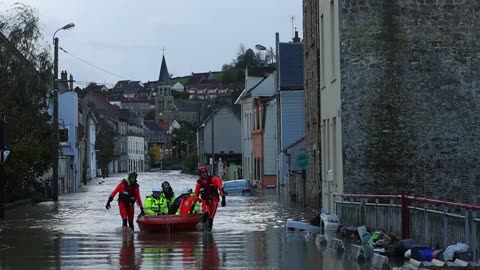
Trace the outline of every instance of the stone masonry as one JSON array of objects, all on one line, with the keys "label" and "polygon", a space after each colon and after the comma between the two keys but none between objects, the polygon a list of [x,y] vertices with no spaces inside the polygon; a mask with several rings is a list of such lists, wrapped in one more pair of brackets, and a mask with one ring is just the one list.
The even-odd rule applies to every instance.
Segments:
[{"label": "stone masonry", "polygon": [[[340,0],[339,5],[342,136],[343,143],[344,193],[399,193],[403,190],[430,198],[478,204],[480,196],[480,21],[480,0]],[[318,105],[309,103],[317,99],[314,52],[318,48],[307,40],[314,36],[310,31],[311,12],[315,12],[314,1],[305,0],[305,43],[307,137],[308,145],[318,141],[317,124],[313,124]],[[318,190],[310,169],[308,190]]]},{"label": "stone masonry", "polygon": [[320,123],[319,119],[320,115],[320,102],[319,79],[320,74],[319,69],[319,31],[318,0],[303,0],[303,7],[304,47],[304,53],[305,83],[304,87],[305,91],[305,145],[311,160],[310,165],[306,170],[306,205],[315,209],[319,209],[321,202],[321,189],[320,170],[321,166],[320,153]]}]

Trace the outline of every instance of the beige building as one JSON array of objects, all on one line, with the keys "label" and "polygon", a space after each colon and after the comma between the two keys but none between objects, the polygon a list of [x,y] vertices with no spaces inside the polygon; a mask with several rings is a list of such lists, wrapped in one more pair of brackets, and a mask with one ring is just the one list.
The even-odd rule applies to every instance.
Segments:
[{"label": "beige building", "polygon": [[343,193],[343,176],[342,143],[342,129],[340,89],[341,82],[340,69],[340,60],[338,6],[339,0],[320,0],[319,7],[320,70],[321,129],[322,191],[322,207],[333,210],[333,193]]}]

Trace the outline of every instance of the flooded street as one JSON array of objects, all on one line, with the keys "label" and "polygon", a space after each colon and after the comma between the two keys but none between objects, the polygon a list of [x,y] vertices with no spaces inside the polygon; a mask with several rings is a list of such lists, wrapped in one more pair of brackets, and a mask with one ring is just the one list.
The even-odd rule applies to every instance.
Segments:
[{"label": "flooded street", "polygon": [[[106,179],[97,179],[93,181],[80,192],[61,196],[58,203],[48,202],[18,207],[8,211],[6,220],[0,222],[0,269],[177,269],[337,269],[341,270],[362,269],[356,263],[338,258],[316,245],[314,239],[307,239],[303,233],[286,233],[285,224],[288,217],[300,220],[309,220],[314,214],[279,198],[275,190],[259,191],[255,196],[247,197],[227,196],[227,207],[219,207],[211,233],[195,232],[191,233],[149,234],[140,232],[137,225],[134,233],[124,235],[121,226],[121,221],[116,202],[109,211],[104,206],[110,193],[124,175],[117,175]],[[142,199],[149,195],[153,186],[160,186],[163,181],[169,181],[176,193],[183,187],[194,188],[196,178],[176,172],[168,173],[139,173],[139,181]],[[140,211],[136,207],[136,215]]]}]

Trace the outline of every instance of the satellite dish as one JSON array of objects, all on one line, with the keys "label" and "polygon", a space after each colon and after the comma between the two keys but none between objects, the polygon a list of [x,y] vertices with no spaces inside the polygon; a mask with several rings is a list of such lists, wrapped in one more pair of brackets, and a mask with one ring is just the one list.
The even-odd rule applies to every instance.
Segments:
[{"label": "satellite dish", "polygon": [[266,50],[267,48],[265,46],[258,44],[254,46],[256,47],[255,48],[258,50],[263,51],[261,50]]}]

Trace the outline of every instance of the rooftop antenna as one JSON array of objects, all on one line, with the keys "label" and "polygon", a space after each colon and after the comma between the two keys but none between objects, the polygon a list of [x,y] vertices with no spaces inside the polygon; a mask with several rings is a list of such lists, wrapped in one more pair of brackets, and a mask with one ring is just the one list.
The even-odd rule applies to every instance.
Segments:
[{"label": "rooftop antenna", "polygon": [[294,27],[295,29],[294,25],[295,17],[293,16],[291,17],[292,23],[292,39],[295,35],[295,32]]}]

